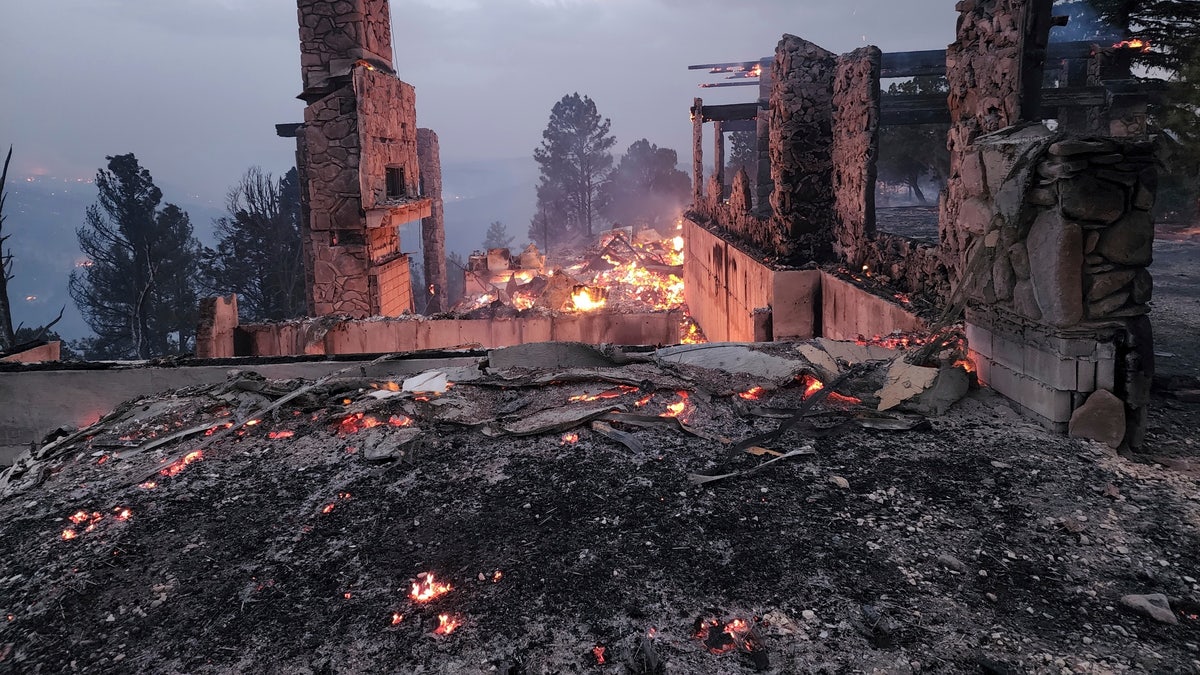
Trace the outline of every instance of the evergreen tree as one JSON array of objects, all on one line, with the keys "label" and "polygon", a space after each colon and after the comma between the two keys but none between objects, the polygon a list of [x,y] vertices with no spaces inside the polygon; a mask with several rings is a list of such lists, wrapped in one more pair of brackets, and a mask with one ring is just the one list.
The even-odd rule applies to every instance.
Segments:
[{"label": "evergreen tree", "polygon": [[744,169],[749,179],[749,184],[753,195],[757,179],[758,163],[757,134],[753,131],[739,131],[729,134],[730,144],[729,158],[726,169],[727,182],[731,184],[733,178],[739,170]]},{"label": "evergreen tree", "polygon": [[636,223],[654,226],[672,224],[684,205],[689,200],[691,187],[689,175],[677,168],[677,153],[673,150],[656,146],[644,138],[633,143],[622,157],[605,188],[605,202],[604,215],[613,221],[628,225]]},{"label": "evergreen tree", "polygon": [[553,106],[547,128],[543,131],[543,142],[533,155],[542,172],[538,192],[538,212],[555,219],[554,228],[569,236],[583,234],[590,238],[595,235],[597,219],[604,206],[603,187],[612,169],[613,160],[611,149],[617,140],[609,134],[611,121],[601,117],[594,102],[588,97],[576,93],[564,97]]},{"label": "evergreen tree", "polygon": [[239,183],[229,190],[226,204],[227,214],[214,222],[218,241],[216,249],[204,249],[202,265],[207,289],[215,293],[237,293],[239,297],[239,313],[251,320],[275,321],[303,315],[306,311],[305,278],[300,230],[301,213],[299,180],[296,169],[290,169],[279,181],[256,166],[246,171]]},{"label": "evergreen tree", "polygon": [[514,237],[508,234],[506,225],[499,221],[494,221],[490,225],[485,237],[483,244],[484,251],[495,248],[506,248],[510,247]]},{"label": "evergreen tree", "polygon": [[[929,202],[921,188],[922,181],[932,181],[936,184],[944,184],[949,170],[949,155],[945,141],[949,126],[945,124],[885,126],[880,129],[880,144],[877,165],[879,180],[884,183],[905,186],[921,205]],[[944,93],[948,91],[948,83],[944,77],[922,76],[888,86],[887,95]]]},{"label": "evergreen tree", "polygon": [[96,337],[89,356],[145,358],[186,351],[194,332],[199,243],[195,241],[187,214],[170,203],[160,210],[162,194],[149,173],[132,154],[107,157],[108,166],[97,173],[98,202],[87,209],[85,225],[77,230],[80,248],[90,263],[71,274],[70,293]]}]

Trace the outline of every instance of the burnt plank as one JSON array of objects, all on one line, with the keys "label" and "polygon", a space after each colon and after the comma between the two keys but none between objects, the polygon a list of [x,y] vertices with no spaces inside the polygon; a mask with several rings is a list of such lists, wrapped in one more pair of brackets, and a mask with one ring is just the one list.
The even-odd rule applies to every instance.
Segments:
[{"label": "burnt plank", "polygon": [[702,106],[702,115],[703,121],[716,121],[751,120],[756,119],[759,111],[758,103],[740,103],[742,104],[708,105]]}]

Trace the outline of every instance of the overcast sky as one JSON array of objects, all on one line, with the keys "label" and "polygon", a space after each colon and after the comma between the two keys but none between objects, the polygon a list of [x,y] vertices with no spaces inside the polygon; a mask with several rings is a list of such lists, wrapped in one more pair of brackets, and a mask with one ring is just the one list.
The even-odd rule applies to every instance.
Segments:
[{"label": "overcast sky", "polygon": [[[417,87],[419,124],[439,131],[444,161],[525,157],[536,147],[553,103],[574,90],[592,97],[612,122],[620,150],[642,137],[677,150],[685,164],[690,141],[688,109],[694,95],[719,104],[753,99],[753,87],[702,91],[695,85],[714,78],[685,70],[688,64],[751,59],[769,55],[784,31],[799,35],[839,53],[870,43],[889,51],[941,48],[952,41],[956,13],[948,0],[391,0],[398,76]],[[293,164],[292,141],[275,137],[273,124],[302,119],[295,0],[3,0],[0,4],[0,145],[15,144],[14,174],[90,179],[107,155],[134,152],[168,194],[168,200],[220,204],[227,188],[251,164],[279,173]],[[188,190],[186,199],[170,190]]]}]

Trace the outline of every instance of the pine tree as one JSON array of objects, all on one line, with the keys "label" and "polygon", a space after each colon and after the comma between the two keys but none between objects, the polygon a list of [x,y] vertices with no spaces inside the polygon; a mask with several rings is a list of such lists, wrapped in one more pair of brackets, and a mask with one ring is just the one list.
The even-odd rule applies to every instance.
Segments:
[{"label": "pine tree", "polygon": [[132,154],[107,157],[108,166],[97,173],[98,202],[87,209],[85,225],[76,231],[81,249],[89,263],[71,274],[70,293],[96,337],[91,356],[147,358],[187,350],[195,324],[196,287],[199,245],[194,238],[187,214],[171,203],[160,209],[162,194],[149,173]]},{"label": "pine tree", "polygon": [[689,199],[691,186],[689,176],[677,168],[677,153],[673,150],[656,146],[644,138],[633,143],[622,157],[605,189],[606,196],[604,214],[611,220],[627,225],[636,223],[653,226],[672,224]]},{"label": "pine tree", "polygon": [[576,93],[564,97],[553,106],[547,128],[543,131],[543,142],[533,155],[542,170],[538,193],[538,212],[561,220],[554,223],[555,229],[561,231],[559,237],[583,234],[590,238],[595,235],[598,217],[604,206],[603,187],[614,164],[611,149],[617,140],[609,134],[611,124],[609,119],[601,117],[594,102],[588,97]]},{"label": "pine tree", "polygon": [[304,269],[300,230],[300,195],[298,173],[292,168],[279,181],[256,166],[246,172],[238,183],[228,193],[226,207],[228,213],[215,221],[218,243],[216,249],[204,249],[203,256],[205,286],[213,293],[236,293],[239,297],[239,312],[245,319],[275,321],[303,315],[306,310]]},{"label": "pine tree", "polygon": [[510,247],[514,237],[508,234],[506,225],[499,221],[495,221],[490,224],[483,243],[484,250],[499,248],[506,248]]}]

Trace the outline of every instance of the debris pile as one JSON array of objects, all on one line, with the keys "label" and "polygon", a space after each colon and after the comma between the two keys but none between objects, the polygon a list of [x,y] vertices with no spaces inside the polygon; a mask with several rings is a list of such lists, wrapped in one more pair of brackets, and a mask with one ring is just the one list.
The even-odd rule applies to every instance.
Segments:
[{"label": "debris pile", "polygon": [[226,382],[129,402],[86,429],[48,439],[0,477],[0,671],[90,671],[320,670],[523,673],[961,672],[987,668],[1037,672],[1197,669],[1200,492],[1194,480],[1162,468],[1128,463],[1098,444],[1044,433],[972,383],[952,339],[902,351],[875,345],[816,340],[802,343],[683,345],[655,351],[627,351],[573,344],[533,344],[445,360],[383,356],[391,377],[365,377],[362,363],[316,381],[267,381],[249,372],[233,372]]}]

